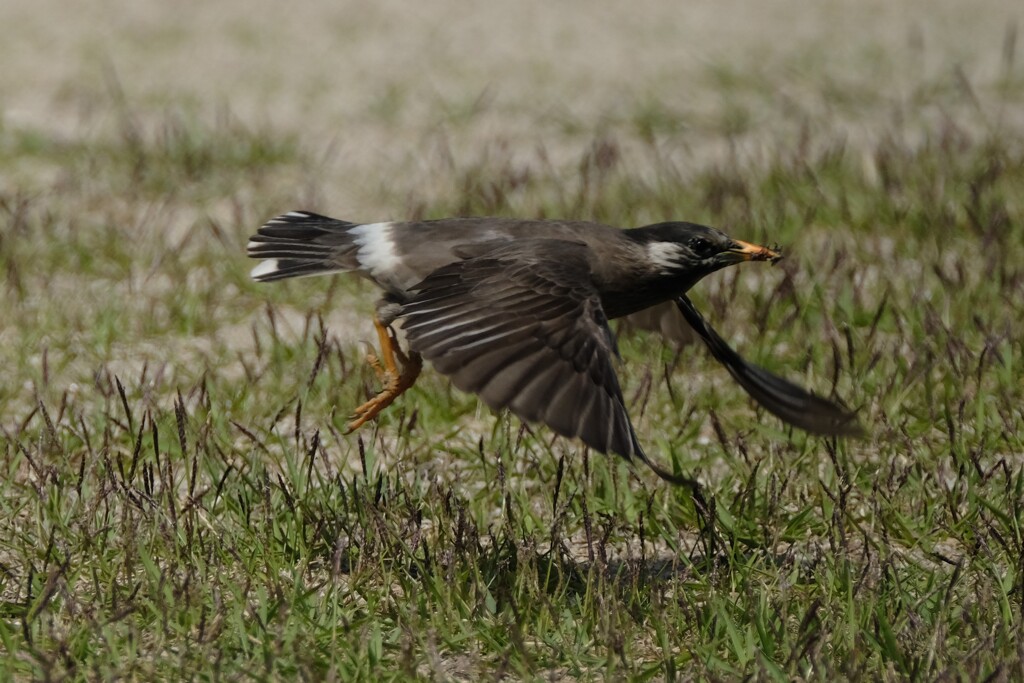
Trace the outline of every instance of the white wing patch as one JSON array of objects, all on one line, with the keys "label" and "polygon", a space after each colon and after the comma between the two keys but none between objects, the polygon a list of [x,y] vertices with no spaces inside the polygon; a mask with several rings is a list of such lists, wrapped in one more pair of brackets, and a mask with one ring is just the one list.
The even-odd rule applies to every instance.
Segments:
[{"label": "white wing patch", "polygon": [[663,272],[670,272],[678,268],[682,250],[679,244],[671,242],[651,242],[646,246],[648,260],[661,268]]},{"label": "white wing patch", "polygon": [[357,258],[361,266],[373,276],[386,276],[394,272],[401,264],[401,260],[397,254],[392,236],[393,223],[389,222],[358,225],[348,230],[358,248]]}]

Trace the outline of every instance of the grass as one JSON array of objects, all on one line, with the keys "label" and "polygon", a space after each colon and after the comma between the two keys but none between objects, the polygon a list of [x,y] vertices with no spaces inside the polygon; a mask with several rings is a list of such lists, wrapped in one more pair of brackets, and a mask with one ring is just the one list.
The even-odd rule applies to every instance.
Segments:
[{"label": "grass", "polygon": [[[121,102],[113,119],[67,141],[30,130],[0,130],[0,257],[5,312],[0,334],[6,353],[0,380],[0,667],[4,678],[257,679],[499,678],[1015,679],[1024,676],[1020,646],[1024,579],[1024,265],[1024,136],[1014,127],[993,128],[984,111],[891,127],[873,143],[853,145],[826,133],[809,132],[799,145],[780,139],[752,164],[742,150],[748,118],[708,130],[651,101],[579,146],[575,163],[555,163],[542,152],[514,155],[500,139],[468,159],[437,151],[422,160],[429,182],[399,177],[377,197],[386,215],[494,214],[586,218],[630,225],[677,217],[720,225],[741,238],[781,242],[789,257],[775,269],[748,267],[719,274],[698,288],[697,303],[742,353],[823,393],[834,391],[859,409],[869,436],[839,443],[792,432],[754,407],[700,348],[668,349],[654,337],[625,337],[621,373],[635,423],[654,457],[700,476],[716,506],[718,542],[701,533],[689,494],[507,416],[492,414],[430,372],[377,422],[353,436],[342,435],[347,411],[376,387],[357,340],[369,337],[370,289],[348,279],[301,281],[270,287],[249,283],[241,245],[261,219],[295,206],[327,210],[304,143],[286,132],[247,130],[229,117],[170,111],[143,119]],[[695,167],[679,162],[695,136],[717,135],[731,153]]]}]

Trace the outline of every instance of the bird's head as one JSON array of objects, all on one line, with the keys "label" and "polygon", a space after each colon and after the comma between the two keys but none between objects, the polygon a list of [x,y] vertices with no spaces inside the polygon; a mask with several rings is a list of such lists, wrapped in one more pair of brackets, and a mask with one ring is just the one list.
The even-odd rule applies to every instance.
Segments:
[{"label": "bird's head", "polygon": [[697,224],[682,222],[670,222],[648,226],[631,231],[644,246],[649,261],[665,275],[692,275],[695,281],[708,274],[724,267],[745,261],[766,261],[775,262],[783,257],[777,250],[734,239],[716,229]]}]

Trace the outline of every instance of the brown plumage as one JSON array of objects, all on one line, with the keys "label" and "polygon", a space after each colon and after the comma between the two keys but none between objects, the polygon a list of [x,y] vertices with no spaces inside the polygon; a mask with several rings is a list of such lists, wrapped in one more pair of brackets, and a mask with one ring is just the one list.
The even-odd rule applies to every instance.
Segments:
[{"label": "brown plumage", "polygon": [[[647,458],[632,427],[614,367],[618,352],[608,321],[674,302],[684,319],[750,395],[784,421],[813,433],[845,436],[859,432],[855,414],[743,360],[713,330],[685,297],[686,291],[708,273],[742,261],[780,259],[772,250],[735,240],[714,229],[689,223],[664,223],[626,231],[595,223],[560,221],[524,221],[491,218],[395,223],[354,224],[304,212],[293,212],[268,221],[250,241],[248,251],[251,257],[269,259],[253,270],[254,279],[263,281],[334,272],[356,272],[384,289],[376,320],[383,358],[372,357],[385,389],[357,410],[351,430],[375,416],[415,381],[424,358],[462,390],[477,394],[493,409],[507,408],[525,421],[541,422],[563,436],[576,437],[598,451],[642,460],[666,480],[693,485],[691,480],[665,471]],[[410,353],[402,353],[391,327],[398,320],[405,332]]]}]

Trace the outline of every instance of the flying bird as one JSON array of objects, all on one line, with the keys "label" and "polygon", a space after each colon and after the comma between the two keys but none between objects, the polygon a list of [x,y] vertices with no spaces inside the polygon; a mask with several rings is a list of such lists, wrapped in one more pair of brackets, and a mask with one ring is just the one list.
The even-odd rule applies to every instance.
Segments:
[{"label": "flying bird", "polygon": [[[712,353],[755,400],[784,421],[809,432],[824,435],[857,435],[861,430],[854,413],[744,360],[722,340],[685,295],[705,275],[744,261],[777,261],[782,256],[775,250],[734,239],[713,228],[688,222],[667,222],[625,230],[593,222],[491,218],[459,218],[406,222],[355,223],[297,210],[267,221],[248,242],[248,256],[264,260],[251,271],[252,279],[262,282],[348,271],[366,278],[383,290],[374,319],[381,353],[367,356],[382,381],[382,390],[356,409],[348,427],[350,433],[372,419],[415,383],[425,359],[461,390],[477,394],[490,408],[508,409],[524,421],[543,423],[560,435],[577,438],[595,450],[642,461],[663,479],[692,486],[692,480],[666,471],[645,454],[630,420],[614,365],[619,353],[609,320],[647,312],[654,306],[674,305]],[[401,349],[394,325],[400,323],[408,348]]]}]

